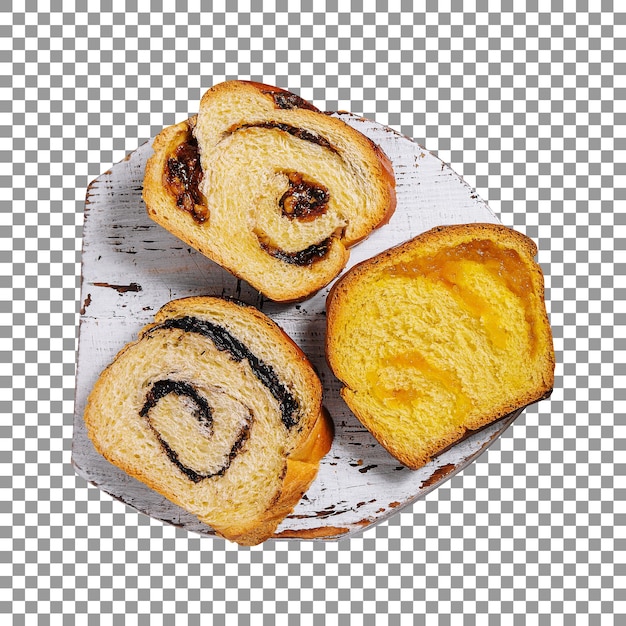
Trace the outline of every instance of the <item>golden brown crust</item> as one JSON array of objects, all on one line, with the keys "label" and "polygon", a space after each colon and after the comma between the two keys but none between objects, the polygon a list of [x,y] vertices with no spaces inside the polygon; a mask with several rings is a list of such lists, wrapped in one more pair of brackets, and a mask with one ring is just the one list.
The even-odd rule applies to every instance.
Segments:
[{"label": "golden brown crust", "polygon": [[[329,365],[336,375],[344,384],[341,394],[357,417],[363,421],[377,440],[401,462],[411,468],[416,469],[427,463],[431,458],[459,440],[470,430],[476,430],[512,412],[549,396],[554,383],[554,369],[555,361],[549,322],[545,311],[543,274],[540,267],[532,259],[538,253],[535,243],[523,234],[501,225],[491,224],[463,224],[435,228],[357,265],[344,275],[333,287],[327,299],[327,321],[326,354]],[[474,415],[450,430],[436,441],[420,450],[414,449],[409,450],[397,445],[395,433],[386,434],[376,427],[376,416],[363,413],[367,410],[356,399],[357,395],[366,393],[363,388],[351,389],[353,375],[344,363],[344,348],[341,342],[338,319],[350,302],[355,288],[368,276],[383,276],[386,270],[404,263],[410,264],[412,257],[433,255],[445,245],[458,245],[483,239],[497,242],[505,248],[516,250],[528,271],[532,285],[532,293],[527,294],[536,302],[533,313],[542,352],[537,358],[536,365],[539,371],[531,388],[512,394],[503,393],[501,402],[494,404],[489,412]],[[383,278],[380,283],[372,283],[370,296],[373,301],[377,299],[377,291],[385,283]],[[372,319],[370,327],[376,323]]]},{"label": "golden brown crust", "polygon": [[318,113],[322,113],[319,109],[309,102],[294,93],[279,87],[256,81],[242,80],[233,80],[219,83],[208,89],[201,100],[200,109],[204,101],[210,100],[216,91],[223,91],[235,93],[242,87],[249,87],[263,94],[272,104],[276,109],[303,108]]},{"label": "golden brown crust", "polygon": [[271,508],[266,519],[250,532],[236,537],[236,541],[243,545],[256,545],[273,535],[275,530],[285,517],[291,513],[317,475],[320,460],[328,453],[332,444],[334,429],[333,423],[326,411],[322,410],[308,436],[289,456],[286,460],[285,475],[281,491]]}]

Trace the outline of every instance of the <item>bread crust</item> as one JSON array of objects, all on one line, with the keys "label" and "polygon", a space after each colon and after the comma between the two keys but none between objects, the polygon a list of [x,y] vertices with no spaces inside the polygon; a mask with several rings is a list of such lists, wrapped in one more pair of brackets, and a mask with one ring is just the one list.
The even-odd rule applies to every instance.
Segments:
[{"label": "bread crust", "polygon": [[[366,425],[373,435],[392,455],[409,468],[418,469],[430,461],[433,457],[459,440],[469,431],[479,429],[496,420],[528,405],[548,397],[553,390],[555,360],[550,327],[545,305],[544,283],[541,268],[533,259],[537,253],[536,244],[523,234],[502,225],[478,223],[436,227],[406,242],[384,252],[355,266],[335,283],[327,299],[327,320],[326,357],[330,367],[335,374],[345,385],[340,393],[355,415]],[[522,392],[507,396],[505,389],[503,399],[487,413],[472,416],[424,449],[405,450],[396,440],[396,435],[389,436],[378,429],[375,415],[369,414],[370,408],[364,408],[357,396],[367,393],[365,386],[355,383],[355,374],[345,362],[345,347],[342,343],[342,327],[338,319],[344,315],[360,282],[374,276],[384,276],[384,272],[398,263],[407,262],[415,256],[435,254],[447,245],[451,246],[485,239],[497,242],[506,248],[515,250],[523,259],[532,281],[532,289],[536,304],[535,311],[536,332],[541,340],[542,352],[537,358],[537,366],[541,371],[534,386]],[[384,279],[379,283],[372,279],[370,297],[375,301],[377,297],[377,289],[383,289]],[[377,322],[370,320],[362,322],[365,327],[372,327]]]},{"label": "bread crust", "polygon": [[[320,461],[332,445],[333,423],[322,406],[322,388],[319,379],[303,352],[279,326],[253,307],[236,302],[219,298],[195,296],[169,302],[158,311],[153,322],[145,326],[139,333],[137,340],[126,345],[99,377],[88,399],[84,415],[87,432],[96,449],[108,460],[179,506],[192,512],[212,527],[219,536],[242,545],[255,545],[270,538],[281,521],[291,512],[315,478]],[[207,497],[202,491],[202,480],[195,485],[187,485],[180,475],[177,479],[183,488],[179,491],[164,487],[164,480],[144,468],[148,463],[131,459],[125,460],[111,444],[110,433],[112,426],[121,428],[133,416],[119,413],[113,392],[121,385],[148,384],[142,381],[141,363],[134,363],[131,371],[136,372],[136,380],[119,380],[120,373],[129,371],[116,365],[131,358],[136,346],[151,339],[167,321],[187,316],[201,316],[204,310],[206,320],[217,320],[226,328],[232,320],[232,329],[249,328],[249,333],[268,341],[275,355],[274,362],[287,361],[289,371],[297,372],[300,380],[284,383],[298,386],[300,397],[305,393],[307,406],[302,408],[303,416],[296,429],[286,438],[282,461],[276,461],[276,472],[280,475],[279,487],[267,502],[264,510],[252,519],[233,513],[224,523],[222,515],[216,518],[213,512],[223,507],[246,507],[246,502],[230,504],[218,499],[198,508],[197,501]],[[260,353],[267,349],[257,346],[251,348]],[[223,480],[219,475],[208,480]],[[250,437],[255,437],[254,425]],[[190,506],[192,500],[196,505]]]},{"label": "bread crust", "polygon": [[[295,94],[280,88],[251,81],[228,81],[211,87],[202,97],[198,115],[163,130],[154,140],[154,154],[146,164],[143,195],[150,218],[239,278],[244,279],[271,300],[286,302],[299,301],[313,294],[334,279],[346,265],[351,247],[388,222],[396,208],[395,178],[391,162],[378,145],[340,119],[327,115]],[[190,139],[196,140],[202,172],[200,184],[205,201],[183,199],[172,190],[171,180],[165,174],[174,151]],[[280,213],[280,203],[284,201],[288,171],[305,167],[304,187],[298,198],[305,213],[310,207],[309,189],[326,189],[327,194],[321,217],[307,214],[302,218]],[[263,136],[270,154],[263,154],[254,161],[255,173],[251,183],[244,175],[254,153],[238,152],[246,142],[263,147]],[[222,168],[242,168],[242,174],[225,181]],[[220,185],[237,185],[237,190],[224,197]],[[235,154],[242,164],[222,163],[220,159],[232,159]],[[260,198],[257,209],[248,215],[251,204],[257,202],[255,193]],[[235,138],[239,141],[236,148],[230,148]],[[235,228],[236,220],[241,221],[240,231]]]},{"label": "bread crust", "polygon": [[287,458],[285,472],[282,489],[272,506],[267,517],[252,530],[246,529],[240,534],[236,534],[230,529],[229,538],[242,545],[256,545],[275,535],[277,527],[294,509],[317,475],[320,461],[330,450],[334,434],[334,425],[327,411],[322,408],[308,436]]}]

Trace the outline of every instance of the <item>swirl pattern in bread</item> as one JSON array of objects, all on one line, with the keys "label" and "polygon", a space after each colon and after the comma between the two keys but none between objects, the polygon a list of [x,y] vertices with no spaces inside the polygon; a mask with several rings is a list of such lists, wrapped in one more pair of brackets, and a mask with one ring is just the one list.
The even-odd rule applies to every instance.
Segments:
[{"label": "swirl pattern in bread", "polygon": [[544,301],[543,272],[533,259],[538,249],[529,238],[504,226],[491,224],[470,224],[435,228],[352,268],[335,284],[327,301],[327,358],[334,373],[345,385],[341,394],[353,412],[391,454],[410,468],[417,469],[465,434],[549,395],[554,384],[554,354],[551,332]]},{"label": "swirl pattern in bread", "polygon": [[395,180],[389,159],[376,144],[344,122],[322,112],[293,93],[271,86],[245,81],[229,81],[210,88],[202,97],[198,115],[162,131],[153,143],[155,153],[147,163],[144,184],[144,197],[149,216],[168,230],[275,301],[292,301],[307,297],[337,277],[350,256],[347,249],[388,220],[396,207]]},{"label": "swirl pattern in bread", "polygon": [[330,448],[333,426],[322,407],[322,385],[305,356],[278,326],[254,308],[218,298],[195,297],[172,301],[157,313],[154,323],[141,330],[138,340],[125,347],[101,375],[89,397],[84,416],[87,431],[97,450],[108,460],[207,523],[221,536],[245,545],[257,544],[271,536],[280,522],[292,510],[317,474],[319,461]]}]

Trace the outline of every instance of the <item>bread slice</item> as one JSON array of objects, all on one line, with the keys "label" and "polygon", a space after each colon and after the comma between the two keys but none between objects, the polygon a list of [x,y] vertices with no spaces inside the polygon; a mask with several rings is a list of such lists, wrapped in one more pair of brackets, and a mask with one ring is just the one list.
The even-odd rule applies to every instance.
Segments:
[{"label": "bread slice", "polygon": [[332,440],[332,423],[322,407],[322,389],[320,381],[303,353],[274,322],[252,307],[214,297],[194,297],[171,301],[156,314],[154,322],[141,330],[138,340],[122,349],[96,383],[88,399],[84,419],[90,439],[105,458],[211,526],[220,536],[244,545],[255,545],[271,537],[279,523],[291,512],[315,477],[322,457],[329,451]]},{"label": "bread slice", "polygon": [[334,373],[345,385],[341,394],[352,411],[390,453],[409,468],[417,469],[470,430],[478,429],[522,407],[548,396],[553,388],[554,358],[552,338],[544,301],[543,273],[533,259],[538,249],[528,237],[506,227],[489,223],[438,227],[354,267],[334,285],[327,302],[327,359]]},{"label": "bread slice", "polygon": [[340,273],[349,258],[348,248],[388,221],[396,206],[395,181],[391,162],[377,145],[344,122],[322,112],[293,93],[264,84],[242,81],[228,81],[214,86],[203,95],[198,115],[164,130],[154,139],[154,154],[146,165],[143,196],[151,219],[276,302],[301,300],[326,285]]}]

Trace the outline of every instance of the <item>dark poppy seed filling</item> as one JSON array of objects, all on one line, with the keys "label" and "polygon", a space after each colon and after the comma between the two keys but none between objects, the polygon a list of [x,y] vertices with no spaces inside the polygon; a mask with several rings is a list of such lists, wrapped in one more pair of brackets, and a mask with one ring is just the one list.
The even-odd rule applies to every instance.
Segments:
[{"label": "dark poppy seed filling", "polygon": [[213,476],[220,476],[224,474],[248,438],[252,419],[252,413],[241,430],[229,453],[225,463],[216,471],[209,473],[200,473],[182,463],[176,451],[171,448],[169,444],[153,424],[150,418],[150,411],[158,404],[159,400],[172,393],[178,396],[185,396],[193,403],[194,407],[193,413],[196,420],[208,430],[211,436],[213,432],[213,419],[212,410],[206,398],[198,393],[195,387],[188,382],[168,379],[163,379],[154,382],[147,394],[145,402],[139,413],[140,416],[146,418],[147,422],[170,461],[174,464],[194,483]]},{"label": "dark poppy seed filling", "polygon": [[264,362],[248,350],[244,344],[223,327],[208,321],[189,316],[177,318],[171,318],[151,329],[150,333],[162,328],[169,329],[179,329],[184,331],[197,333],[210,339],[218,350],[228,352],[233,360],[239,362],[247,360],[254,375],[268,390],[280,405],[281,419],[286,428],[290,429],[297,425],[300,419],[298,402],[294,396],[280,380],[272,367]]},{"label": "dark poppy seed filling", "polygon": [[146,401],[140,412],[141,417],[146,416],[149,412],[158,402],[162,398],[171,393],[181,396],[187,396],[194,403],[196,410],[194,411],[196,419],[212,431],[212,426],[213,420],[212,411],[205,397],[201,396],[193,386],[187,382],[164,379],[155,382],[150,389],[146,396]]}]

